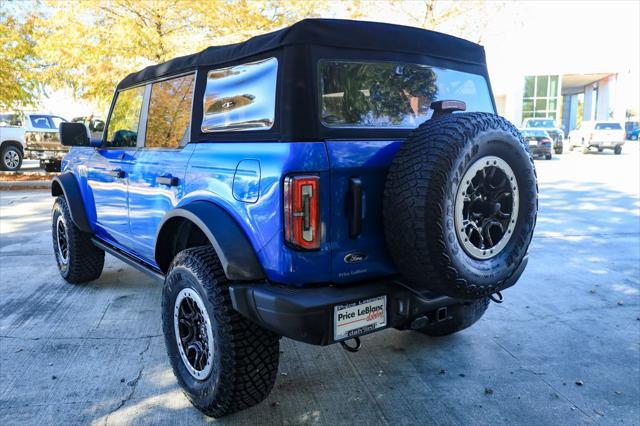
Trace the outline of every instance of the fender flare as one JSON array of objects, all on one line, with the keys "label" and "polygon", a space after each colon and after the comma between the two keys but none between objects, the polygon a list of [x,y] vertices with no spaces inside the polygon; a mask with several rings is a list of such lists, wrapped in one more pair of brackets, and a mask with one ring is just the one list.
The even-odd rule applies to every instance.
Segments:
[{"label": "fender flare", "polygon": [[78,183],[73,173],[67,172],[53,178],[51,186],[51,194],[53,197],[62,195],[65,197],[71,214],[71,218],[73,222],[81,231],[89,233],[94,233],[87,218],[83,200]]},{"label": "fender flare", "polygon": [[175,222],[177,218],[185,219],[191,222],[203,232],[213,247],[229,280],[253,281],[258,280],[263,280],[265,276],[254,249],[247,236],[235,219],[220,206],[211,202],[199,200],[173,210],[163,218],[156,233],[154,255],[156,262],[165,273],[163,265],[168,265],[172,260],[162,256],[162,250],[166,240],[166,236],[171,232],[171,222]]}]

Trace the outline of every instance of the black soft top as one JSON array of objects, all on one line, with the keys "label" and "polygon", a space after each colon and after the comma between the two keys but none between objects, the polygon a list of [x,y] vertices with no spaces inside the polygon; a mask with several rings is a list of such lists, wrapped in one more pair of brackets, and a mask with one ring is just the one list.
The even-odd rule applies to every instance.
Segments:
[{"label": "black soft top", "polygon": [[176,58],[164,63],[147,67],[140,71],[130,74],[118,84],[118,90],[133,86],[148,81],[193,70],[202,67],[209,67],[232,63],[288,46],[305,45],[339,49],[353,49],[363,51],[379,51],[411,54],[476,65],[484,65],[486,60],[483,47],[463,39],[440,33],[412,27],[374,22],[328,19],[305,19],[289,27],[273,32],[254,37],[244,42],[230,45],[212,46],[200,52]]}]

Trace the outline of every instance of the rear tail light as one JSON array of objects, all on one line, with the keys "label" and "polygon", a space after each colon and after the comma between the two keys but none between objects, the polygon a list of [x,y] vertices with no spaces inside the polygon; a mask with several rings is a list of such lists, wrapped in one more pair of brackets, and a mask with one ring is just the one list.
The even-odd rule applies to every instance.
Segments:
[{"label": "rear tail light", "polygon": [[284,202],[285,240],[290,244],[298,248],[309,250],[320,248],[320,222],[319,215],[320,211],[319,192],[319,176],[315,175],[286,176],[284,183]]}]

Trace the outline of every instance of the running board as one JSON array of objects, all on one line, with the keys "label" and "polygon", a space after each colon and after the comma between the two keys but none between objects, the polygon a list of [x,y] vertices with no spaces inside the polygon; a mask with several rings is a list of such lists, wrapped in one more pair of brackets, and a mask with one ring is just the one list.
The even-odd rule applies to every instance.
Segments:
[{"label": "running board", "polygon": [[162,282],[164,282],[165,277],[163,273],[137,259],[122,251],[94,237],[90,240],[94,245],[122,261],[153,278]]}]

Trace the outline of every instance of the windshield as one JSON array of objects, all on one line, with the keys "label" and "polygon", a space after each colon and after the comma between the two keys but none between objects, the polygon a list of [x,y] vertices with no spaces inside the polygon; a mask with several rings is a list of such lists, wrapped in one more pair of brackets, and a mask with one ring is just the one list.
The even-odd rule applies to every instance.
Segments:
[{"label": "windshield", "polygon": [[533,120],[529,120],[527,123],[527,127],[534,128],[551,128],[555,127],[554,121],[551,119],[535,119]]},{"label": "windshield", "polygon": [[450,99],[466,102],[467,111],[494,112],[487,83],[483,76],[468,73],[416,64],[395,62],[362,62],[324,61],[319,62],[320,88],[320,117],[323,124],[329,127],[415,128],[431,116],[430,105],[432,101]]},{"label": "windshield", "polygon": [[595,126],[595,130],[621,130],[622,128],[620,124],[618,123],[597,123]]}]

